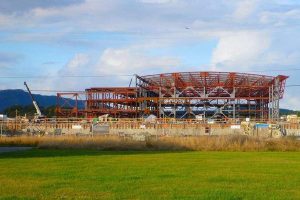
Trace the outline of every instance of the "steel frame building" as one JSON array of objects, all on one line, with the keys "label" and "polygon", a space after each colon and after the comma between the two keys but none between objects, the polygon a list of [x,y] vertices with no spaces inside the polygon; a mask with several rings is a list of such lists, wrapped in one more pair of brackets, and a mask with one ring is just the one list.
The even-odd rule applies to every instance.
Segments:
[{"label": "steel frame building", "polygon": [[[279,75],[275,77],[263,75],[231,72],[182,72],[178,73],[170,73],[142,76],[135,75],[135,87],[127,87],[93,88],[87,89],[82,94],[76,93],[57,93],[57,115],[66,117],[73,116],[78,116],[93,117],[108,114],[114,117],[126,117],[130,118],[141,117],[151,114],[161,118],[192,118],[199,114],[205,118],[217,118],[227,119],[231,118],[235,119],[248,117],[260,120],[275,120],[279,119],[279,101],[283,96],[287,76]],[[84,96],[84,108],[79,108],[77,103],[66,109],[61,102],[68,101],[67,96],[73,95],[73,99],[77,102],[80,95]],[[67,109],[72,112],[66,112]]]}]

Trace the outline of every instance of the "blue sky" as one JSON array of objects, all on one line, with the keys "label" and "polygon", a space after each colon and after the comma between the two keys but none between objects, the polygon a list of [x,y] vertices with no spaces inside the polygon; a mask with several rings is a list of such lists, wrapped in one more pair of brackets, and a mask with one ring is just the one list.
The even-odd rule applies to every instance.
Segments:
[{"label": "blue sky", "polygon": [[[281,74],[290,76],[286,85],[299,84],[300,70],[291,70],[300,68],[300,2],[295,0],[220,0],[216,1],[204,0],[109,0],[0,0],[0,71],[1,75],[0,84],[0,89],[17,88],[23,88],[23,79],[10,79],[2,77],[9,76],[44,76],[40,79],[25,78],[33,89],[67,90],[82,90],[89,87],[98,86],[127,86],[131,76],[110,76],[114,74],[122,75],[139,74],[148,74],[179,71],[230,71],[253,72],[262,74],[275,75]],[[288,87],[281,106],[285,108],[300,109],[298,100],[300,96],[298,87]],[[65,75],[97,75],[105,77],[91,78],[60,78]]]}]

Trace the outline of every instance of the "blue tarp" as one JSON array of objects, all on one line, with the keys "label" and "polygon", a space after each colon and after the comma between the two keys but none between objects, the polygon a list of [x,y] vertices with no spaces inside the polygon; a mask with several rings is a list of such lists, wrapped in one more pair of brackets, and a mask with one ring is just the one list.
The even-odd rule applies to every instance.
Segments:
[{"label": "blue tarp", "polygon": [[256,124],[255,127],[258,128],[269,128],[269,124]]}]

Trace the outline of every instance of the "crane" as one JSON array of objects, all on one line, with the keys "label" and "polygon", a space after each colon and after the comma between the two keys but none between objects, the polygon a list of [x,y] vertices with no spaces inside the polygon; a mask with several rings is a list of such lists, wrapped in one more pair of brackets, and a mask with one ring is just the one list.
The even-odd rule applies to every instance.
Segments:
[{"label": "crane", "polygon": [[24,84],[31,98],[33,104],[36,110],[36,116],[34,116],[38,118],[42,118],[44,117],[43,114],[42,114],[40,109],[31,92],[26,82],[24,82]]}]

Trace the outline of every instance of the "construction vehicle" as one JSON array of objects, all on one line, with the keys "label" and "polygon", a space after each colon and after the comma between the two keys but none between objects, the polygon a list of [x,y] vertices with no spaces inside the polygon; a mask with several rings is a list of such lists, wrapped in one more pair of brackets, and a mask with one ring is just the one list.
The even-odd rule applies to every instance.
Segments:
[{"label": "construction vehicle", "polygon": [[41,111],[31,92],[26,82],[24,82],[24,84],[31,98],[31,99],[36,111],[33,121],[36,122],[40,122],[42,118],[43,120],[45,117],[41,112]]}]

